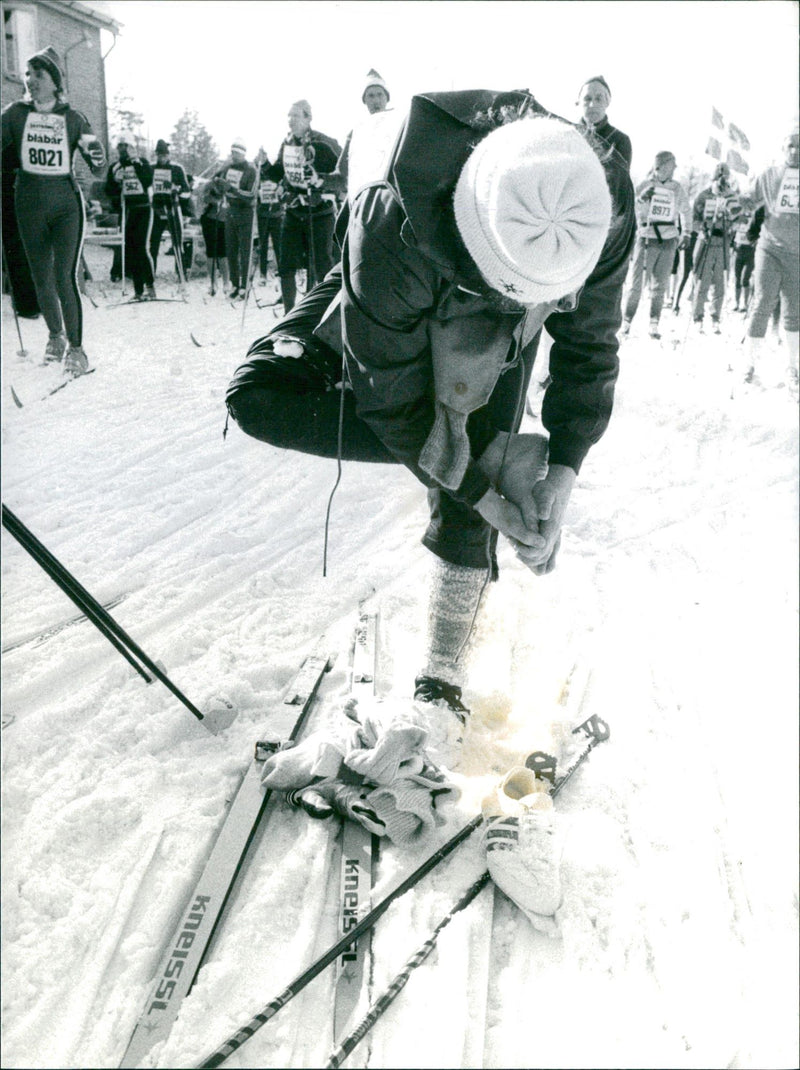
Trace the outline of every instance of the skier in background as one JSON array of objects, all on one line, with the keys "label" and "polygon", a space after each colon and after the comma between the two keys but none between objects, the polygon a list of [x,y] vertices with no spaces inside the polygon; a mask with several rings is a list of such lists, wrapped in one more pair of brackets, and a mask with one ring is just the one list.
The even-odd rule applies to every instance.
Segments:
[{"label": "skier in background", "polygon": [[[385,112],[388,108],[390,97],[389,89],[384,80],[375,69],[371,69],[368,73],[361,100],[370,116]],[[335,170],[332,174],[326,177],[323,188],[337,192],[342,198],[346,197],[349,172],[349,157],[353,131],[351,130],[348,134],[343,148],[339,156]]]},{"label": "skier in background", "polygon": [[578,124],[585,129],[590,129],[607,144],[621,155],[630,171],[632,158],[632,146],[630,138],[624,133],[611,125],[607,117],[607,110],[611,101],[611,92],[608,84],[603,76],[594,76],[583,84],[579,93],[578,104],[583,114]]},{"label": "skier in background", "polygon": [[751,195],[752,207],[764,207],[764,219],[756,247],[753,282],[754,298],[747,333],[748,381],[752,381],[757,373],[770,315],[779,299],[789,357],[789,372],[796,384],[798,376],[798,332],[800,328],[800,215],[798,211],[798,131],[795,127],[783,142],[783,162],[768,168],[756,178]]},{"label": "skier in background", "polygon": [[85,226],[83,200],[71,168],[76,148],[95,174],[103,170],[106,157],[85,116],[71,107],[64,99],[64,80],[60,57],[51,46],[29,58],[26,71],[27,98],[8,105],[2,112],[2,140],[3,166],[16,166],[14,203],[18,228],[36,291],[37,300],[48,327],[49,335],[44,361],[64,361],[64,373],[75,377],[89,371],[88,360],[82,346],[83,320],[78,278]]},{"label": "skier in background", "polygon": [[650,294],[650,338],[660,339],[659,323],[666,289],[676,249],[688,245],[691,227],[689,202],[684,189],[674,178],[676,160],[673,152],[663,151],[656,155],[653,167],[646,178],[636,188],[638,231],[635,254],[631,266],[629,284],[624,304],[623,336],[627,336],[641,298],[643,282],[646,278]]},{"label": "skier in background", "polygon": [[227,205],[225,221],[226,250],[231,289],[230,295],[231,299],[244,298],[247,292],[252,254],[253,232],[257,175],[255,167],[246,160],[246,144],[243,139],[237,137],[232,144],[230,158],[217,172],[212,180],[216,191],[224,193]]},{"label": "skier in background", "polygon": [[269,259],[269,245],[271,240],[276,272],[279,261],[280,235],[283,219],[283,208],[280,202],[279,185],[270,177],[271,163],[264,153],[263,160],[259,171],[257,191],[257,220],[259,244],[259,264],[261,285],[266,285]]},{"label": "skier in background", "polygon": [[202,205],[200,217],[200,223],[204,241],[210,282],[210,295],[215,296],[220,273],[222,277],[223,293],[227,293],[229,285],[229,277],[225,236],[225,219],[227,212],[227,204],[225,194],[213,180],[206,183],[202,192]]},{"label": "skier in background", "polygon": [[730,179],[730,169],[726,163],[721,163],[716,166],[710,186],[699,193],[694,203],[692,228],[699,234],[694,256],[695,288],[693,303],[693,319],[698,330],[702,332],[705,306],[710,290],[712,294],[711,316],[714,332],[721,333],[720,321],[729,266],[729,256],[732,227],[741,213],[742,207],[738,193]]},{"label": "skier in background", "polygon": [[111,198],[119,197],[124,210],[125,226],[124,234],[126,270],[133,280],[135,301],[156,300],[153,266],[149,251],[149,242],[153,218],[151,198],[152,192],[153,171],[149,161],[140,157],[136,152],[134,135],[123,133],[118,139],[118,160],[110,167],[107,179],[107,192]]},{"label": "skier in background", "polygon": [[753,215],[743,212],[734,226],[732,242],[734,257],[735,300],[734,311],[747,312],[750,300],[750,283],[755,260],[755,247],[756,237],[752,235]]},{"label": "skier in background", "polygon": [[311,128],[312,110],[307,100],[300,100],[291,105],[288,115],[290,131],[281,145],[275,162],[268,172],[271,180],[282,184],[285,210],[280,240],[280,259],[279,270],[284,311],[288,312],[294,305],[296,298],[296,271],[306,268],[309,289],[327,274],[333,263],[333,232],[337,203],[333,192],[323,192],[324,176],[334,171],[342,148],[334,139]]},{"label": "skier in background", "polygon": [[153,168],[153,220],[150,242],[150,253],[154,275],[157,271],[158,254],[163,233],[166,227],[172,240],[173,248],[176,258],[183,249],[183,215],[190,215],[190,187],[184,168],[179,164],[171,162],[169,154],[169,144],[160,138],[156,144],[155,154],[156,158]]}]

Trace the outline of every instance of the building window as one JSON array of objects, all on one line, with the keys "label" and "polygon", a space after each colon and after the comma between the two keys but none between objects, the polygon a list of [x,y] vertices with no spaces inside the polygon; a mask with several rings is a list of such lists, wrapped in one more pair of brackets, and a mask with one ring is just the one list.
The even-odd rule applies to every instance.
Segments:
[{"label": "building window", "polygon": [[4,10],[4,68],[7,76],[23,81],[28,58],[36,52],[35,16],[33,10],[18,8]]}]

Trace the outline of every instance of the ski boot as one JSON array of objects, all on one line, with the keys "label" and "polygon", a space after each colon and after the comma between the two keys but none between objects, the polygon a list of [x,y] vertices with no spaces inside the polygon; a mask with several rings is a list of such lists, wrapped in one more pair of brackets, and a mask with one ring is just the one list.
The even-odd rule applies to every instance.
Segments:
[{"label": "ski boot", "polygon": [[465,734],[470,710],[462,703],[462,688],[435,677],[420,674],[415,681],[413,722],[426,730],[428,737],[425,750],[436,765],[452,769],[457,762]]},{"label": "ski boot", "polygon": [[87,373],[89,369],[88,359],[81,346],[73,346],[71,345],[67,351],[64,362],[64,373],[72,378],[76,378]]},{"label": "ski boot", "polygon": [[50,335],[46,347],[44,357],[44,363],[58,362],[62,360],[67,348],[67,341],[64,332]]}]

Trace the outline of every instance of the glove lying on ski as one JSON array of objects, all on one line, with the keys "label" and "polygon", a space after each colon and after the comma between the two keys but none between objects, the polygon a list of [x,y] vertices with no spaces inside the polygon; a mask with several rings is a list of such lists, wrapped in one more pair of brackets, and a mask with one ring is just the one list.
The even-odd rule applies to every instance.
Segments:
[{"label": "glove lying on ski", "polygon": [[511,770],[492,795],[485,799],[482,807],[487,823],[483,838],[489,872],[494,882],[518,907],[537,930],[555,937],[559,932],[555,914],[562,901],[560,866],[562,844],[557,832],[552,801],[545,785],[530,769],[521,767]]},{"label": "glove lying on ski", "polygon": [[436,804],[457,798],[457,791],[428,760],[424,752],[426,732],[402,719],[393,719],[386,726],[367,716],[362,723],[356,722],[350,730],[321,730],[299,744],[277,752],[266,760],[261,782],[268,788],[288,791],[289,801],[302,807],[313,817],[324,818],[335,812],[358,822],[374,834],[386,837],[400,845],[413,845],[445,821]]}]

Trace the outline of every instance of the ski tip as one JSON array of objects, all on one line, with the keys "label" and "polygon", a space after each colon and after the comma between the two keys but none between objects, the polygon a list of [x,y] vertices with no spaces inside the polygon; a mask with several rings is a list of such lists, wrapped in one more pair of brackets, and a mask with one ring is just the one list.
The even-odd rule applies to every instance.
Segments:
[{"label": "ski tip", "polygon": [[202,348],[202,344],[195,336],[193,332],[190,332],[190,336],[191,340],[197,348]]},{"label": "ski tip", "polygon": [[10,387],[10,391],[15,404],[18,408],[22,408],[23,404],[16,393],[13,387],[9,383]]},{"label": "ski tip", "polygon": [[238,711],[226,699],[219,698],[211,700],[207,710],[204,714],[202,723],[214,736],[218,735],[227,729],[237,717]]}]

